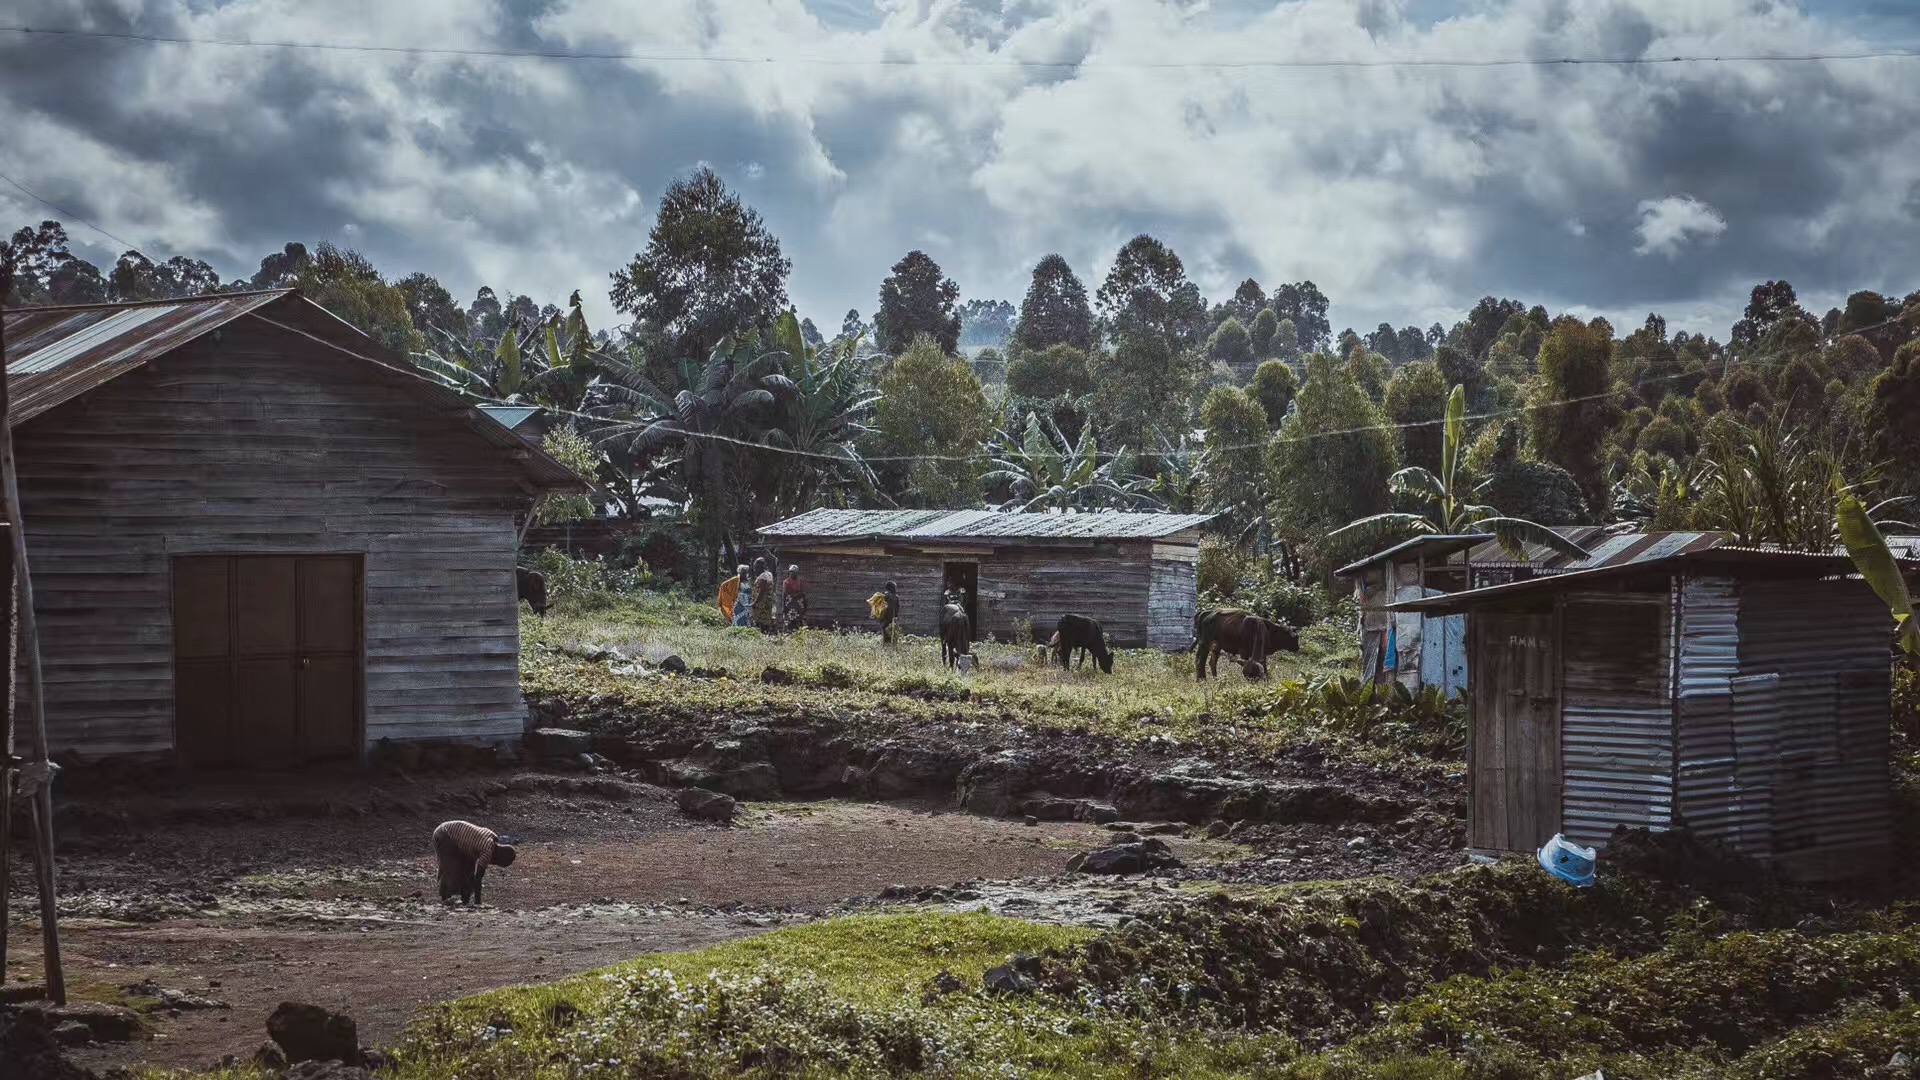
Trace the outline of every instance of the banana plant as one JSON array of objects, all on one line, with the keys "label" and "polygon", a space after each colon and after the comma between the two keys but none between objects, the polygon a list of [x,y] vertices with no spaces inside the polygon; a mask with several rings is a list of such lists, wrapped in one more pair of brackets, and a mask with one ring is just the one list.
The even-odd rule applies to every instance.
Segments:
[{"label": "banana plant", "polygon": [[436,328],[434,332],[440,340],[440,349],[414,352],[410,358],[412,363],[430,377],[473,401],[488,403],[517,404],[530,402],[523,362],[523,349],[519,334],[510,326],[490,353]]},{"label": "banana plant", "polygon": [[1850,490],[1836,483],[1836,528],[1859,573],[1888,606],[1895,622],[1899,646],[1910,655],[1920,655],[1920,623],[1913,619],[1914,604],[1904,576],[1867,506]]},{"label": "banana plant", "polygon": [[1585,557],[1589,552],[1545,525],[1501,514],[1496,508],[1468,501],[1478,492],[1467,489],[1462,463],[1465,440],[1465,387],[1456,384],[1449,395],[1443,429],[1442,471],[1439,477],[1424,467],[1413,466],[1399,470],[1388,479],[1391,495],[1414,499],[1427,505],[1427,513],[1382,513],[1359,519],[1330,533],[1328,538],[1359,537],[1379,543],[1414,535],[1493,534],[1503,549],[1516,558],[1524,557],[1526,544],[1537,544],[1572,558]]},{"label": "banana plant", "polygon": [[781,483],[776,512],[783,517],[814,505],[814,495],[824,486],[849,485],[871,490],[878,481],[857,447],[857,440],[871,431],[864,421],[881,396],[873,390],[868,359],[861,354],[859,337],[841,338],[815,346],[808,344],[791,309],[775,320],[770,336],[784,371],[765,376],[761,382],[772,391],[779,411],[779,421],[765,432],[765,444],[790,452],[792,467],[784,471],[788,482]]},{"label": "banana plant", "polygon": [[1152,504],[1133,472],[1134,458],[1125,448],[1103,463],[1091,425],[1083,426],[1078,443],[1070,446],[1054,424],[1030,410],[1020,439],[1005,430],[997,431],[987,449],[992,466],[982,479],[989,487],[1003,485],[1011,496],[998,508],[1019,512],[1032,512],[1048,508],[1099,509],[1133,508]]}]

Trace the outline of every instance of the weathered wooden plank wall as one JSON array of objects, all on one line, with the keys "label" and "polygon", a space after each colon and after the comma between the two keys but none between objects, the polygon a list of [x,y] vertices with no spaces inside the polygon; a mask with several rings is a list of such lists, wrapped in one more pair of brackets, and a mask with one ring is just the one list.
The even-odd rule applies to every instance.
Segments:
[{"label": "weathered wooden plank wall", "polygon": [[365,557],[365,712],[367,740],[511,736],[523,725],[524,706],[519,691],[514,515],[531,497],[506,456],[368,366],[259,322],[243,319],[214,339],[197,342],[29,422],[17,432],[24,512],[42,628],[50,741],[88,756],[165,752],[172,748],[171,557],[191,553],[362,553]]},{"label": "weathered wooden plank wall", "polygon": [[977,562],[979,634],[1004,641],[1021,638],[1036,621],[1047,633],[1064,613],[1080,613],[1098,619],[1118,647],[1176,647],[1188,644],[1195,603],[1193,564],[1180,558],[1153,559],[1154,544],[1135,542],[1095,548],[1088,544],[1024,547],[932,554],[865,547],[796,546],[781,549],[780,562],[799,565],[808,584],[811,626],[874,629],[866,600],[888,580],[896,582],[903,600],[903,628],[912,634],[934,634],[947,562]]}]

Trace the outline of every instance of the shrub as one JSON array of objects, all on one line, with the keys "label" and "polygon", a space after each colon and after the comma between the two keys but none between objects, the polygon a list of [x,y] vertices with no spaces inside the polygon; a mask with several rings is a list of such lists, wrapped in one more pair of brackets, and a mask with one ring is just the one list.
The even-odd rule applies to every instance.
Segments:
[{"label": "shrub", "polygon": [[553,606],[576,609],[591,609],[607,607],[652,582],[653,578],[644,561],[637,561],[635,567],[623,568],[614,561],[599,559],[577,559],[560,550],[549,548],[537,552],[528,561],[530,568],[542,574],[546,581],[548,603]]}]

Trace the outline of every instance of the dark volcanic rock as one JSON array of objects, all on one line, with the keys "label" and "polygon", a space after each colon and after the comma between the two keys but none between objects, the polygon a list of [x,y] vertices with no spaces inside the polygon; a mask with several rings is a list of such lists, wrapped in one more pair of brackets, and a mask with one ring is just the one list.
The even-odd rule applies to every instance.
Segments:
[{"label": "dark volcanic rock", "polygon": [[588,732],[562,728],[538,728],[531,732],[529,739],[529,748],[535,755],[545,758],[576,758],[581,754],[591,752],[593,745],[593,738]]},{"label": "dark volcanic rock", "polygon": [[914,797],[948,799],[952,797],[960,774],[967,763],[967,755],[959,750],[889,741],[881,745],[878,756],[869,771],[868,782],[872,794],[880,798],[903,798]]},{"label": "dark volcanic rock", "polygon": [[681,789],[675,798],[681,812],[693,817],[722,824],[731,824],[737,808],[736,800],[726,794],[696,787]]},{"label": "dark volcanic rock", "polygon": [[1133,842],[1117,844],[1078,856],[1068,865],[1072,872],[1107,874],[1125,874],[1140,873],[1155,869],[1174,868],[1184,865],[1171,852],[1163,841],[1153,838],[1146,838]]},{"label": "dark volcanic rock", "polygon": [[268,1034],[282,1049],[290,1063],[313,1061],[347,1061],[355,1059],[359,1048],[356,1023],[351,1017],[331,1012],[317,1005],[283,1001],[268,1018]]}]

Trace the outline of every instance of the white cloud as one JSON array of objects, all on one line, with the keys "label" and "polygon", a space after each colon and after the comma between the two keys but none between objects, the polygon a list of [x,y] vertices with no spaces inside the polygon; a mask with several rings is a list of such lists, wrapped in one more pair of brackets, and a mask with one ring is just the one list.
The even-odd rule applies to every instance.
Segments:
[{"label": "white cloud", "polygon": [[1659,254],[1672,258],[1678,255],[1682,247],[1693,239],[1712,240],[1727,231],[1727,224],[1723,217],[1707,204],[1687,195],[1676,195],[1654,200],[1642,200],[1638,206],[1640,220],[1634,231],[1639,240],[1634,250],[1640,255]]},{"label": "white cloud", "polygon": [[[138,28],[205,37],[627,52],[650,60],[571,62],[180,46],[22,45],[0,35],[0,108],[16,138],[0,146],[7,173],[130,237],[247,273],[262,252],[359,225],[354,242],[392,276],[424,268],[464,298],[482,283],[554,300],[579,287],[598,326],[610,319],[605,276],[642,244],[662,187],[706,160],[762,212],[794,261],[793,298],[824,327],[852,305],[871,312],[880,277],[910,247],[926,247],[971,297],[1019,298],[1034,260],[1058,250],[1094,289],[1117,247],[1140,230],[1166,239],[1213,297],[1250,274],[1268,285],[1311,278],[1333,299],[1335,326],[1451,322],[1485,293],[1583,310],[1712,312],[1762,278],[1789,276],[1806,296],[1907,288],[1905,255],[1920,239],[1906,194],[1920,189],[1920,129],[1911,123],[1920,67],[1885,60],[1855,63],[1305,68],[1261,66],[1282,60],[1427,61],[1564,56],[1799,53],[1860,47],[1845,26],[1786,5],[1736,0],[1477,0],[1434,22],[1430,5],[1331,0],[1179,5],[1136,0],[556,0],[529,17],[506,2],[342,0],[347,9],[262,0],[179,7],[149,0]],[[28,0],[22,23],[72,21],[63,0]],[[0,212],[41,214],[0,189]]]}]

